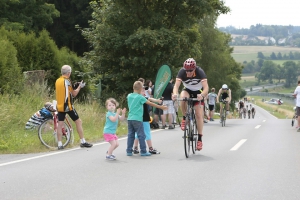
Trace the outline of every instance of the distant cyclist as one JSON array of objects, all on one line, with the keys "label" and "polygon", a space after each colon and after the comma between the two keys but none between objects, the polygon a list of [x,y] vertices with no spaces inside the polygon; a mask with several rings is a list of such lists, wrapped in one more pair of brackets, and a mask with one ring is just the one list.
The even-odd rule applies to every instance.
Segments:
[{"label": "distant cyclist", "polygon": [[252,106],[251,110],[252,116],[253,120],[256,112],[256,111],[254,107]]},{"label": "distant cyclist", "polygon": [[[196,61],[192,58],[189,58],[183,63],[183,67],[179,71],[177,75],[175,85],[174,84],[172,99],[175,101],[179,93],[178,89],[182,82],[184,87],[180,95],[181,98],[196,98],[199,100],[204,100],[204,98],[208,93],[208,87],[207,78],[205,72],[200,67],[196,65]],[[204,110],[199,101],[194,102],[195,114],[197,125],[198,135],[197,150],[202,150],[202,138],[203,122]],[[186,112],[186,106],[187,102],[183,101],[179,103],[183,114],[187,113]],[[185,128],[185,117],[184,115],[181,124],[181,129],[184,130]],[[203,88],[201,93],[201,88]]]},{"label": "distant cyclist", "polygon": [[246,108],[247,106],[248,118],[249,119],[250,119],[251,111],[251,109],[247,104]]},{"label": "distant cyclist", "polygon": [[225,101],[226,101],[226,114],[230,113],[229,112],[229,105],[231,101],[231,91],[226,84],[223,84],[221,89],[219,91],[217,97],[217,103],[220,103],[220,113],[222,113],[222,102]]}]

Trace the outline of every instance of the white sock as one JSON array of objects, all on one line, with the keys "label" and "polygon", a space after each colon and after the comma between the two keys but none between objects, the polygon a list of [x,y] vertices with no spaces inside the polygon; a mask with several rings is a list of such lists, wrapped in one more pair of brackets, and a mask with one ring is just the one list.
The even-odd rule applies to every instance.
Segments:
[{"label": "white sock", "polygon": [[80,140],[82,144],[87,142],[85,140],[83,137],[81,140],[80,138]]},{"label": "white sock", "polygon": [[58,146],[63,146],[61,141],[58,141]]}]

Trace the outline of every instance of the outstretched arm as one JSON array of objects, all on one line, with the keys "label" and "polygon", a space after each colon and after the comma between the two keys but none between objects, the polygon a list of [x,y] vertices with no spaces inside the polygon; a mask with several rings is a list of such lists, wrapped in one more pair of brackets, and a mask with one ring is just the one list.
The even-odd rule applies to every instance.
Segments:
[{"label": "outstretched arm", "polygon": [[223,89],[220,89],[217,96],[217,103],[219,103],[219,97],[221,93],[221,90]]}]

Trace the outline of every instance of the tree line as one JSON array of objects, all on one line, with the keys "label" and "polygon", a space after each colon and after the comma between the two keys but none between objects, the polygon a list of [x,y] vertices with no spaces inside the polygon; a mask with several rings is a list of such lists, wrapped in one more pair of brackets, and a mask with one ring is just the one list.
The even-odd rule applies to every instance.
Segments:
[{"label": "tree line", "polygon": [[286,53],[282,54],[281,52],[278,52],[276,55],[273,51],[270,56],[265,56],[262,52],[258,52],[257,58],[259,58],[269,60],[300,60],[300,52],[294,52],[290,51],[287,55]]},{"label": "tree line", "polygon": [[[121,95],[132,91],[132,83],[140,77],[155,80],[156,72],[161,65],[166,64],[170,66],[174,77],[182,66],[183,61],[190,57],[195,58],[199,66],[204,69],[208,77],[209,85],[218,88],[225,83],[234,91],[233,98],[238,99],[242,91],[238,82],[241,76],[242,66],[231,57],[233,50],[228,44],[231,39],[230,35],[220,31],[215,26],[219,14],[226,14],[229,10],[222,1],[217,0],[211,1],[187,1],[183,3],[175,1],[138,1],[134,0],[120,1],[115,0],[83,1],[76,0],[68,1],[20,1],[0,1],[0,5],[5,7],[0,16],[1,32],[1,44],[7,43],[7,47],[3,51],[11,49],[9,54],[0,54],[0,59],[2,63],[0,70],[6,71],[10,63],[14,63],[15,70],[19,75],[24,71],[42,69],[47,70],[49,75],[46,79],[53,88],[55,79],[59,76],[61,66],[66,63],[72,65],[74,70],[80,71],[82,76],[86,76],[89,88],[93,91],[101,83],[103,98],[110,97],[122,98]],[[2,92],[10,90],[1,87]],[[20,17],[16,17],[16,13],[19,13]],[[81,58],[76,55],[85,55]],[[76,79],[74,73],[72,78]]]}]

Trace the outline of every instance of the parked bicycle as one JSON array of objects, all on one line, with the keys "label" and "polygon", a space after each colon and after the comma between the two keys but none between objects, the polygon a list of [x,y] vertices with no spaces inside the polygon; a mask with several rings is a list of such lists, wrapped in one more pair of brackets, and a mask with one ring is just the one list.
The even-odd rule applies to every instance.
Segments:
[{"label": "parked bicycle", "polygon": [[186,158],[188,158],[190,154],[190,149],[192,149],[193,154],[195,154],[197,146],[198,137],[198,133],[195,115],[195,112],[193,102],[196,101],[200,101],[196,98],[179,98],[176,100],[181,101],[185,101],[187,102],[186,117],[185,125],[184,136],[182,137],[184,140],[184,146],[185,154]]},{"label": "parked bicycle", "polygon": [[[45,121],[39,126],[38,131],[38,136],[42,144],[51,149],[53,148],[57,149],[57,141],[58,143],[57,136],[57,130],[58,124],[57,111],[53,112],[53,119],[49,119]],[[73,143],[74,141],[73,129],[68,117],[66,117],[64,123],[64,125],[62,129],[62,142],[64,147],[66,147],[70,142]]]}]

